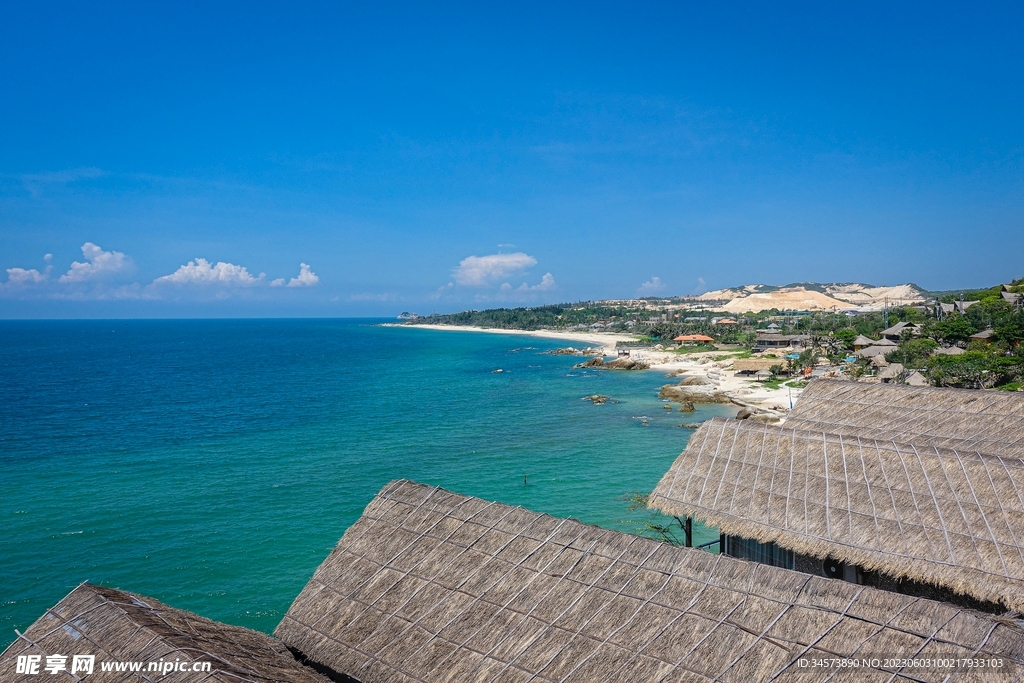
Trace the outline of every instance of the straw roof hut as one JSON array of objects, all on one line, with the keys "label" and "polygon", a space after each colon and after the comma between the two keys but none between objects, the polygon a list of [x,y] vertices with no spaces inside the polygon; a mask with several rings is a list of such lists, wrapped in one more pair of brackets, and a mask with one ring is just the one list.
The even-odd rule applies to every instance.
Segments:
[{"label": "straw roof hut", "polygon": [[877,376],[881,381],[886,382],[891,381],[900,377],[905,369],[903,365],[899,363],[894,363],[890,364],[887,364],[883,369],[878,372]]},{"label": "straw roof hut", "polygon": [[816,380],[805,388],[785,424],[790,428],[890,441],[910,442],[920,446],[936,446],[964,451],[979,451],[1007,457],[1024,458],[1024,393],[947,388],[911,387],[902,385]]},{"label": "straw roof hut", "polygon": [[785,367],[786,363],[785,359],[770,357],[765,358],[744,358],[733,361],[732,369],[738,372],[746,372],[769,371],[772,366],[780,366]]},{"label": "straw roof hut", "polygon": [[887,354],[892,352],[897,347],[893,346],[885,346],[876,344],[872,346],[864,348],[854,353],[853,355],[863,359],[866,358],[873,358],[879,356],[883,357]]},{"label": "straw roof hut", "polygon": [[703,424],[649,498],[651,507],[676,515],[697,517],[729,534],[779,546],[812,557],[829,558],[896,577],[942,586],[962,594],[1024,612],[1024,461],[974,453],[825,434],[716,418]]},{"label": "straw roof hut", "polygon": [[919,387],[930,386],[927,378],[918,371],[914,370],[906,379],[905,382],[908,386]]},{"label": "straw roof hut", "polygon": [[853,342],[853,346],[854,350],[858,350],[864,348],[875,345],[879,342],[863,335],[858,335]]},{"label": "straw roof hut", "polygon": [[[17,657],[24,655],[40,655],[39,672],[48,680],[67,681],[83,679],[83,671],[71,672],[75,655],[94,655],[94,670],[84,680],[152,681],[157,679],[169,683],[195,681],[311,683],[329,683],[329,679],[299,663],[284,645],[263,633],[215,622],[185,611],[172,608],[148,597],[83,583],[45,613],[0,655],[0,677],[4,681],[33,681],[41,676],[29,674],[15,676]],[[148,662],[168,662],[181,661],[189,665],[209,662],[209,668],[202,671],[170,671],[164,674],[147,671]],[[136,672],[103,673],[101,668],[104,662],[143,662],[143,670]],[[59,654],[67,658],[58,678],[44,671],[48,656]]]},{"label": "straw roof hut", "polygon": [[[404,481],[387,484],[309,581],[274,634],[315,661],[367,683],[418,681],[710,681],[823,680],[833,673],[799,669],[798,658],[909,653],[922,657],[945,653],[1004,658],[1007,680],[1024,677],[1024,630],[1019,623],[966,609],[663,543]],[[875,680],[947,680],[948,671],[929,670],[906,679],[874,669]]]}]

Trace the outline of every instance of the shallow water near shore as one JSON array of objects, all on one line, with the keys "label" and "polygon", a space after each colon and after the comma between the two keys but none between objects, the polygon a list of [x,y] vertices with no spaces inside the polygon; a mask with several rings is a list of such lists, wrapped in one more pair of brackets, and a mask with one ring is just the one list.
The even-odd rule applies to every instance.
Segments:
[{"label": "shallow water near shore", "polygon": [[[468,494],[624,531],[633,531],[623,496],[632,491],[650,492],[693,433],[677,426],[735,412],[727,406],[702,406],[688,415],[666,410],[656,391],[667,381],[659,372],[618,372],[572,369],[581,358],[544,354],[566,342],[526,337],[381,327],[368,320],[199,320],[191,321],[68,321],[0,322],[0,474],[2,478],[0,553],[0,648],[83,580],[145,594],[214,619],[270,632],[321,561],[378,490],[391,479],[407,478]],[[597,406],[581,398],[602,393],[617,402]],[[696,542],[718,537],[700,529]]]}]

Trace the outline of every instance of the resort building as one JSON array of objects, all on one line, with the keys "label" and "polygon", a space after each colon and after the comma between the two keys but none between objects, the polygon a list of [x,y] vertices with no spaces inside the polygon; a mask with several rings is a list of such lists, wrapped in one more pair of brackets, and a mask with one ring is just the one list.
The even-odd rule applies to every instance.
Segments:
[{"label": "resort building", "polygon": [[809,339],[809,335],[787,335],[774,332],[768,332],[758,331],[753,349],[754,353],[770,349],[801,348],[807,344]]},{"label": "resort building", "polygon": [[717,419],[703,424],[649,499],[651,507],[681,517],[697,519],[721,530],[720,546],[725,553],[779,566],[998,611],[1008,609],[1024,611],[1024,425],[1024,395],[820,380],[810,383],[783,427]]},{"label": "resort building", "polygon": [[[15,672],[31,655],[45,663],[54,655],[95,654],[95,681],[206,681],[310,683],[404,683],[444,681],[585,682],[833,681],[837,670],[812,666],[814,659],[858,658],[857,680],[924,682],[983,680],[989,670],[894,663],[891,658],[997,660],[999,681],[1024,679],[1024,625],[1017,619],[886,591],[587,525],[403,480],[387,484],[351,526],[296,599],[272,637],[210,621],[141,596],[83,584],[32,625],[0,658],[2,681],[37,681],[39,675]],[[188,672],[100,673],[103,662],[151,662],[187,663]],[[978,549],[985,560],[964,581],[987,581],[993,574],[989,548]],[[854,528],[851,515],[826,507],[825,526]],[[60,669],[50,680],[89,682],[93,677]],[[908,527],[895,549],[921,542],[918,526]],[[750,431],[748,422],[716,420],[704,436],[728,426]],[[731,491],[707,489],[705,497],[739,500]],[[880,524],[895,540],[899,530],[882,512]],[[195,674],[190,667],[206,661],[212,670]],[[792,504],[783,518],[797,519],[802,513]],[[968,554],[959,537],[949,552]],[[738,551],[741,541],[729,540],[726,551]]]},{"label": "resort building", "polygon": [[674,338],[673,341],[677,342],[681,346],[689,346],[701,344],[710,344],[715,340],[711,337],[706,335],[696,334],[690,334],[688,335],[681,335]]},{"label": "resort building", "polygon": [[[1012,681],[1024,675],[1024,628],[1018,623],[972,610],[664,543],[400,480],[381,491],[316,572],[275,631],[275,636],[313,662],[365,682],[376,681],[708,681],[831,680],[835,672],[801,668],[809,659],[903,653],[918,656],[1003,657],[1000,673]],[[874,680],[939,681],[969,679],[970,671],[927,668],[903,676],[880,662],[857,672]]]},{"label": "resort building", "polygon": [[909,322],[900,322],[884,330],[880,333],[883,339],[887,339],[896,342],[900,340],[904,334],[919,335],[922,326]]}]

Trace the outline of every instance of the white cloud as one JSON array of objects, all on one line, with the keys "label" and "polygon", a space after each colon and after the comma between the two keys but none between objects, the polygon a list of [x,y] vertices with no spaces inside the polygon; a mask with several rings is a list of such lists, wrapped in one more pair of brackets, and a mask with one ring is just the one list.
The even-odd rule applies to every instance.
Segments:
[{"label": "white cloud", "polygon": [[487,255],[482,257],[470,256],[462,260],[457,268],[453,269],[452,275],[456,284],[463,286],[483,286],[536,265],[537,260],[533,257],[521,252],[516,253]]},{"label": "white cloud", "polygon": [[276,278],[270,282],[270,287],[276,287],[285,286],[286,282],[285,278]]},{"label": "white cloud", "polygon": [[72,262],[70,270],[59,278],[59,282],[67,284],[80,283],[109,276],[126,269],[131,265],[124,253],[115,251],[105,251],[97,245],[87,241],[81,248],[85,262]]},{"label": "white cloud", "polygon": [[300,272],[298,277],[291,279],[288,283],[287,287],[300,287],[313,286],[319,283],[320,279],[316,274],[311,271],[311,267],[304,263],[300,263]]},{"label": "white cloud", "polygon": [[41,272],[36,269],[25,269],[16,267],[6,269],[8,277],[8,284],[17,286],[22,285],[40,283],[47,280],[49,269],[45,272]]},{"label": "white cloud", "polygon": [[[542,278],[539,284],[531,286],[524,282],[517,288],[513,290],[517,292],[548,291],[553,289],[557,286],[551,273],[546,273]],[[513,292],[512,285],[506,282],[501,285],[499,289],[503,292]]]},{"label": "white cloud", "polygon": [[647,296],[652,295],[665,289],[665,285],[659,277],[653,276],[650,281],[643,282],[637,291],[643,296]]},{"label": "white cloud", "polygon": [[224,262],[213,264],[203,258],[197,258],[185,265],[180,266],[178,270],[171,274],[154,279],[153,284],[192,285],[219,285],[248,286],[258,284],[265,275],[261,273],[259,277],[255,277],[248,271],[246,267]]}]

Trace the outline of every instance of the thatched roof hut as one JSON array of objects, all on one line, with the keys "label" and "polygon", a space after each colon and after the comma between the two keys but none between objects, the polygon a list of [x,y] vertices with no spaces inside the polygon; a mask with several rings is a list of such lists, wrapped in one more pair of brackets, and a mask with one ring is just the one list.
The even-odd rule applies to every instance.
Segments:
[{"label": "thatched roof hut", "polygon": [[[711,681],[824,680],[835,671],[808,673],[797,664],[800,657],[877,656],[886,652],[933,656],[943,653],[1005,658],[1001,673],[1011,680],[1024,676],[1024,629],[1016,622],[957,607],[663,543],[399,480],[379,493],[310,580],[274,634],[315,661],[369,683],[381,681]],[[908,679],[868,669],[879,680],[948,680],[968,673],[930,670]]]},{"label": "thatched roof hut", "polygon": [[[147,681],[175,682],[220,681],[227,683],[330,683],[328,678],[299,663],[283,644],[265,634],[212,621],[191,613],[170,607],[148,597],[83,583],[45,613],[0,655],[0,681],[39,680],[39,675],[15,675],[18,656],[40,656],[39,672],[46,680]],[[140,672],[102,672],[103,663],[143,662]],[[154,672],[147,670],[149,662],[186,663],[187,671]],[[75,655],[94,655],[91,676],[81,669],[72,674]],[[45,671],[48,655],[66,656],[58,677]],[[200,664],[198,672],[191,670],[191,664]]]},{"label": "thatched roof hut", "polygon": [[1007,457],[1024,458],[1024,393],[908,386],[823,380],[816,380],[807,385],[786,422],[787,427],[805,430],[913,443],[919,446],[936,446],[966,451],[979,451]]},{"label": "thatched roof hut", "polygon": [[905,383],[906,384],[913,387],[919,387],[930,386],[930,385],[926,377],[919,372],[915,370],[906,378]]},{"label": "thatched roof hut", "polygon": [[861,359],[872,358],[879,356],[885,357],[885,355],[894,351],[896,347],[890,346],[876,345],[864,348],[854,353],[853,355]]},{"label": "thatched roof hut", "polygon": [[650,497],[650,506],[671,514],[695,517],[730,534],[779,546],[808,556],[834,559],[888,575],[946,587],[956,592],[1024,612],[1024,461],[988,455],[812,432],[717,418],[702,425]]},{"label": "thatched roof hut", "polygon": [[870,346],[875,345],[879,342],[863,335],[859,335],[853,340],[852,344],[855,351]]},{"label": "thatched roof hut", "polygon": [[788,365],[785,359],[773,357],[764,357],[760,358],[747,358],[737,359],[733,361],[732,369],[738,372],[746,372],[769,371],[772,366],[779,366],[784,368]]},{"label": "thatched roof hut", "polygon": [[878,378],[883,381],[890,381],[898,378],[905,372],[905,367],[899,363],[891,363],[893,364],[888,364],[879,371],[877,375]]}]

